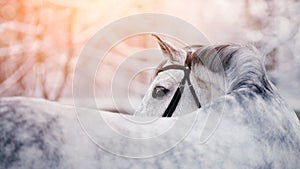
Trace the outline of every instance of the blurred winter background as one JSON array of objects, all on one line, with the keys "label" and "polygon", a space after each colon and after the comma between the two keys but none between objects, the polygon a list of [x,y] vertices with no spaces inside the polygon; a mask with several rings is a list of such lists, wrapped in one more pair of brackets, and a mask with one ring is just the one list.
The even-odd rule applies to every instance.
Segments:
[{"label": "blurred winter background", "polygon": [[[265,62],[270,79],[278,88],[281,94],[295,111],[300,111],[300,29],[300,2],[296,0],[188,0],[184,1],[178,0],[169,1],[165,0],[156,0],[150,1],[132,0],[128,1],[116,0],[0,0],[0,96],[23,96],[38,97],[70,104],[72,96],[72,79],[76,61],[83,47],[94,34],[104,26],[124,16],[147,12],[157,12],[176,16],[194,25],[214,44],[231,43],[251,43],[257,46],[266,57]],[[147,36],[136,36],[127,39],[113,48],[100,66],[95,78],[95,91],[97,99],[102,100],[99,107],[109,107],[113,105],[111,99],[111,87],[112,79],[119,65],[131,54],[138,50],[156,46],[155,41]],[[151,72],[147,71],[136,76],[130,86],[119,84],[124,90],[129,89],[130,96],[142,98],[149,82]],[[138,63],[157,62],[155,59],[150,58],[137,61]],[[134,69],[131,65],[122,72],[130,74]],[[95,51],[100,46],[95,45]]]}]

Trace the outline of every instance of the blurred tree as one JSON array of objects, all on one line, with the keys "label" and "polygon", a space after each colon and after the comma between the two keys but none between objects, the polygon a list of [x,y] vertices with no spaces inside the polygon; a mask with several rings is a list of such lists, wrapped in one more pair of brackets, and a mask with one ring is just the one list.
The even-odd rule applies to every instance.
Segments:
[{"label": "blurred tree", "polygon": [[72,59],[74,59],[74,44],[73,39],[74,18],[76,14],[76,9],[46,2],[40,2],[26,3],[23,1],[7,1],[1,1],[1,13],[0,17],[1,22],[0,29],[1,33],[0,44],[0,96],[7,96],[23,95],[28,96],[41,97],[52,100],[58,100],[62,95],[70,76]]}]

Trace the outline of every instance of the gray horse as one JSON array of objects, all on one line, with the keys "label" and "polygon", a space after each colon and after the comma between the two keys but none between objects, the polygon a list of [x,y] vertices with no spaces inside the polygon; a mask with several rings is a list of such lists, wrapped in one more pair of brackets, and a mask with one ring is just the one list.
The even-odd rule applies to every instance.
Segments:
[{"label": "gray horse", "polygon": [[299,122],[294,112],[289,109],[267,78],[259,53],[253,48],[237,45],[203,46],[196,45],[179,49],[155,35],[163,52],[167,59],[159,68],[156,76],[144,98],[136,116],[115,114],[108,112],[63,105],[39,99],[17,98],[0,98],[0,168],[9,169],[26,168],[30,169],[51,168],[59,168],[63,169],[74,168],[167,168],[277,168],[297,169],[300,165],[300,129]]}]

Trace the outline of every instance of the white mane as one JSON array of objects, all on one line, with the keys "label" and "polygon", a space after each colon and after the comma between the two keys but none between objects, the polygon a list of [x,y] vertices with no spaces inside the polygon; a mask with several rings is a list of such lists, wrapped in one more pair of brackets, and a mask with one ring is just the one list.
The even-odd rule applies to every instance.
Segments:
[{"label": "white mane", "polygon": [[[263,65],[262,56],[258,53],[254,47],[247,46],[233,45],[223,45],[219,46],[211,46],[198,48],[192,55],[192,67],[193,71],[197,72],[196,78],[201,79],[202,72],[197,71],[199,68],[199,64],[210,70],[212,72],[219,75],[224,78],[223,82],[225,83],[225,94],[229,93],[240,88],[249,87],[254,87],[258,89],[256,90],[261,90],[262,94],[267,94],[264,92],[273,92],[270,84],[267,79],[265,70]],[[219,86],[221,89],[223,84],[219,84]]]}]

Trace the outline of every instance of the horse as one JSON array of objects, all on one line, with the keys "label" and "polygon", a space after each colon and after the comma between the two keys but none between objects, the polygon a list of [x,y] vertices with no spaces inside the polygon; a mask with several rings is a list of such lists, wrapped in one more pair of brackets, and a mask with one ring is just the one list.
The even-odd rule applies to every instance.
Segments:
[{"label": "horse", "polygon": [[95,109],[66,105],[41,99],[37,99],[22,97],[14,97],[0,98],[0,168],[10,169],[27,168],[35,169],[40,168],[123,168],[223,168],[286,168],[295,169],[300,166],[300,126],[295,113],[289,109],[268,79],[258,53],[254,48],[235,45],[207,46],[193,45],[178,49],[154,34],[162,51],[167,60],[161,64],[152,83],[135,115],[123,115]]},{"label": "horse", "polygon": [[[260,165],[252,166],[254,168],[297,168],[300,163],[296,162],[300,155],[300,148],[299,121],[294,111],[287,105],[279,94],[275,86],[268,80],[265,68],[263,62],[263,57],[260,53],[254,46],[233,44],[204,46],[200,45],[187,46],[183,48],[177,48],[169,42],[162,40],[158,35],[153,35],[157,40],[161,50],[166,60],[159,65],[155,73],[155,77],[144,97],[140,107],[136,113],[136,115],[165,117],[180,116],[196,111],[201,112],[209,111],[218,112],[221,119],[220,124],[214,123],[217,125],[217,131],[213,131],[216,139],[220,139],[222,134],[227,133],[229,128],[237,132],[230,136],[236,139],[230,139],[234,145],[239,142],[240,146],[236,153],[248,158],[248,160],[259,157],[261,161]],[[241,138],[233,136],[238,133],[248,133]],[[236,146],[228,143],[229,154],[233,153],[231,149]],[[241,145],[248,147],[252,147],[249,153]],[[248,162],[244,161],[239,164],[245,164]],[[225,144],[219,143],[218,145],[226,146]],[[240,142],[243,139],[244,143]]]}]

